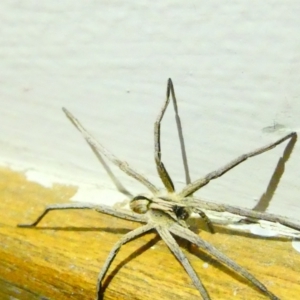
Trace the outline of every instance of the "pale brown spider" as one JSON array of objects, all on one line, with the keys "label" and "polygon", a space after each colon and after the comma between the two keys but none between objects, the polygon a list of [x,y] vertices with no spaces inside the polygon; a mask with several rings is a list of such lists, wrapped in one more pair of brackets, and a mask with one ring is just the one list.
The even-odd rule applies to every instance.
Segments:
[{"label": "pale brown spider", "polygon": [[120,209],[116,209],[109,206],[84,203],[73,203],[49,205],[35,221],[29,224],[19,224],[18,227],[32,227],[37,225],[48,212],[52,210],[75,209],[92,209],[98,212],[111,215],[120,218],[146,224],[124,235],[114,246],[110,252],[98,276],[97,285],[97,299],[101,298],[103,293],[102,282],[112,262],[122,245],[151,230],[155,229],[174,255],[180,262],[188,274],[204,300],[211,300],[209,294],[185,255],[179,247],[173,235],[183,238],[196,245],[248,280],[258,289],[269,298],[273,300],[280,299],[271,292],[258,280],[245,269],[226,256],[189,229],[185,221],[193,210],[206,220],[209,229],[213,232],[213,227],[209,219],[201,209],[207,209],[215,211],[226,211],[253,219],[266,220],[273,222],[277,222],[300,231],[300,225],[291,222],[282,217],[266,213],[257,212],[247,209],[226,205],[212,203],[192,198],[191,195],[212,180],[221,176],[237,165],[249,158],[267,151],[288,139],[296,139],[296,133],[293,132],[274,142],[261,148],[243,155],[221,168],[208,174],[204,177],[189,184],[179,192],[175,192],[173,183],[161,160],[160,137],[160,125],[171,96],[176,110],[176,100],[172,81],[169,78],[167,86],[166,100],[154,125],[155,153],[155,161],[158,173],[166,189],[161,190],[155,186],[144,177],[129,166],[126,162],[122,162],[107,150],[88,133],[74,116],[63,107],[63,111],[73,124],[82,134],[87,142],[98,156],[104,155],[110,161],[117,166],[128,175],[134,178],[149,189],[152,195],[137,195],[131,199],[130,204],[132,212]]}]

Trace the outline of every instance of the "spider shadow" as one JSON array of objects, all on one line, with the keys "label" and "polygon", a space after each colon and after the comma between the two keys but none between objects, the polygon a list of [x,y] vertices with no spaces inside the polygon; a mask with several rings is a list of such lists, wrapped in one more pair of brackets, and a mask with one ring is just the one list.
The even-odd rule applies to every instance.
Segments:
[{"label": "spider shadow", "polygon": [[[252,284],[245,278],[243,276],[221,262],[207,252],[201,249],[195,245],[184,239],[176,237],[176,242],[177,240],[179,246],[183,248],[192,255],[197,257],[197,258],[222,272],[229,275],[230,277],[247,286],[257,291],[263,295],[262,291]],[[228,228],[223,225],[214,225],[215,233],[227,234],[231,235],[240,236],[247,238],[263,240],[286,241],[290,241],[292,238],[282,237],[267,237],[254,235],[250,233],[245,232],[234,229]],[[201,238],[201,230],[208,231],[205,223],[202,219],[197,218],[194,223],[195,226],[191,226],[190,229],[194,232]],[[212,242],[208,243],[214,246]],[[293,240],[298,240],[297,238]]]},{"label": "spider shadow", "polygon": [[[71,231],[78,232],[94,232],[103,231],[108,233],[117,234],[125,234],[131,231],[132,229],[121,228],[101,227],[80,227],[68,226],[64,227],[52,226],[40,226],[38,227],[28,227],[28,229],[33,230],[39,230],[43,231],[48,230],[63,231],[67,231],[67,232]],[[27,229],[25,226],[23,229]]]},{"label": "spider shadow", "polygon": [[[176,241],[180,247],[184,249],[191,254],[202,260],[204,262],[206,262],[224,272],[229,274],[234,278],[242,283],[249,284],[247,280],[242,277],[228,267],[227,267],[201,250],[196,247],[192,247],[190,243],[182,238],[176,237]],[[154,246],[158,241],[162,240],[159,235],[154,231],[156,230],[152,230],[148,232],[151,233],[155,232],[156,236],[144,245],[139,248],[132,253],[125,259],[118,263],[115,267],[105,279],[103,283],[102,288],[101,294],[99,300],[103,300],[104,298],[105,291],[110,284],[112,280],[125,265],[137,257],[141,255],[150,248]],[[134,238],[134,240],[140,237],[141,236]],[[176,259],[180,265],[180,261]]]},{"label": "spider shadow", "polygon": [[[229,275],[236,280],[260,292],[262,292],[253,286],[245,279],[240,275],[211,256],[207,253],[182,238],[176,237],[176,240],[179,246],[184,249],[192,255],[195,256],[202,261]],[[110,273],[106,277],[102,286],[102,291],[99,300],[103,299],[106,289],[110,284],[112,280],[126,264],[141,255],[146,251],[157,243],[161,239],[154,229],[145,234],[156,232],[156,236],[133,252],[125,259],[118,263]],[[37,230],[43,230],[47,229],[50,230],[73,231],[103,231],[115,234],[125,234],[131,231],[132,229],[104,227],[100,228],[90,227],[74,227],[70,226],[66,227],[51,227],[43,226],[41,227],[30,228]],[[240,232],[233,229],[224,228],[224,226],[215,225],[215,229],[217,233],[228,234],[232,235],[233,234],[247,237],[251,236],[252,238],[265,239],[265,237],[253,236],[244,232]],[[203,230],[207,230],[204,221],[199,218],[195,219],[191,229],[198,234]],[[271,237],[267,240],[277,240],[282,238]],[[138,239],[140,235],[132,240]]]},{"label": "spider shadow", "polygon": [[266,190],[261,196],[259,200],[253,209],[254,211],[265,212],[269,206],[271,201],[278,186],[285,169],[285,163],[288,161],[293,150],[297,140],[297,135],[296,135],[291,138],[286,146],[283,154],[278,161],[278,162],[273,173]]},{"label": "spider shadow", "polygon": [[[179,241],[179,239],[176,239],[178,243],[181,247],[186,249],[191,255],[195,256],[199,259],[205,263],[206,263],[222,272],[223,272],[228,275],[232,278],[241,283],[257,291],[263,295],[262,291],[255,286],[251,284],[248,280],[238,273],[234,271],[234,270],[218,261],[218,260],[196,246],[195,246],[187,241],[180,239],[183,241]],[[199,277],[201,278],[201,273]]]},{"label": "spider shadow", "polygon": [[[297,140],[297,136],[293,136],[289,141],[284,150],[282,157],[280,157],[266,189],[260,198],[258,202],[252,210],[260,212],[265,212],[269,206],[272,199],[278,186],[285,169],[285,164],[289,159],[294,147]],[[287,241],[291,239],[287,237],[266,237],[254,235],[248,232],[232,229],[225,226],[219,225],[214,225],[215,231],[219,233],[228,234],[232,234],[245,237],[250,237],[256,239],[265,239],[272,240]],[[198,235],[201,229],[207,231],[207,228],[203,220],[198,218],[190,218],[190,225],[193,229]],[[254,219],[248,218],[247,217],[236,223],[231,224],[244,224],[257,223]]]},{"label": "spider shadow", "polygon": [[[223,264],[213,257],[204,251],[195,246],[188,241],[182,238],[176,237],[176,241],[180,247],[186,250],[191,255],[195,256],[202,261],[227,274],[233,278],[241,283],[246,285],[262,293],[259,289],[249,283],[249,281],[242,276],[237,273],[229,267]],[[156,236],[144,245],[139,248],[132,253],[125,259],[118,263],[115,267],[106,277],[103,283],[102,288],[101,294],[99,300],[103,300],[106,288],[109,286],[112,280],[125,265],[137,257],[141,255],[150,248],[155,245],[158,241],[162,240],[154,229],[148,232],[151,233],[155,232]],[[180,262],[177,258],[176,260],[180,263]],[[138,239],[140,236],[134,239]],[[257,238],[262,238],[261,236]]]},{"label": "spider shadow", "polygon": [[[145,233],[145,235],[149,233],[156,233],[156,236],[144,245],[139,248],[132,253],[125,259],[116,265],[114,269],[111,271],[109,275],[107,275],[103,283],[102,287],[101,298],[98,300],[102,300],[105,293],[106,288],[109,286],[112,280],[125,265],[134,259],[142,254],[150,248],[154,246],[157,242],[161,240],[161,239],[155,230],[151,230],[147,233]],[[132,240],[133,241],[141,237],[140,235]]]}]

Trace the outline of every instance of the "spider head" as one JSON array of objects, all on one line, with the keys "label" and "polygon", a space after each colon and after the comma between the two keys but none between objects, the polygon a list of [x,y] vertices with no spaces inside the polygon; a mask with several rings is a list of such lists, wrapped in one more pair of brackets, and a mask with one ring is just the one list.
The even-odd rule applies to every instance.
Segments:
[{"label": "spider head", "polygon": [[190,213],[186,207],[182,207],[180,206],[174,205],[172,209],[173,209],[173,213],[174,212],[178,219],[185,220],[189,218],[190,214]]},{"label": "spider head", "polygon": [[144,214],[149,210],[151,202],[153,202],[148,197],[142,194],[138,195],[131,200],[129,205],[130,205],[131,210],[135,212],[140,214]]}]

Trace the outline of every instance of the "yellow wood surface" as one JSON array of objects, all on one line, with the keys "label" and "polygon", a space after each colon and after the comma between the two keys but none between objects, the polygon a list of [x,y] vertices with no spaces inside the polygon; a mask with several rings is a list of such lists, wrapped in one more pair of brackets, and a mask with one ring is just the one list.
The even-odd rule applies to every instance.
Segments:
[{"label": "yellow wood surface", "polygon": [[[25,175],[1,168],[0,196],[0,299],[94,299],[97,275],[110,250],[123,234],[137,227],[138,223],[122,220],[92,211],[61,211],[51,212],[37,228],[17,228],[15,224],[33,221],[47,204],[68,202],[70,197],[76,193],[77,187],[56,185],[50,190],[35,183],[26,181]],[[118,254],[109,271],[104,283],[107,287],[103,299],[202,299],[193,286],[190,279],[162,241],[156,238],[155,233],[150,233],[124,246]],[[212,244],[247,269],[281,299],[290,300],[300,299],[300,254],[293,250],[290,241],[265,239],[244,236],[220,229],[218,233],[213,235],[205,231],[200,232],[201,237]],[[181,240],[179,242],[210,294],[213,300],[232,299],[268,299],[240,277],[194,247]]]}]

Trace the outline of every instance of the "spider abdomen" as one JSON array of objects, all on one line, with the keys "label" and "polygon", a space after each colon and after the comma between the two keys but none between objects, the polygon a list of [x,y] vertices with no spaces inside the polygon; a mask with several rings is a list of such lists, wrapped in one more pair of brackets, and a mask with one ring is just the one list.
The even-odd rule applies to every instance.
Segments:
[{"label": "spider abdomen", "polygon": [[138,195],[131,200],[129,205],[130,205],[131,210],[135,212],[141,214],[145,214],[149,209],[149,205],[150,207],[151,200],[146,197],[147,196],[142,195]]}]

